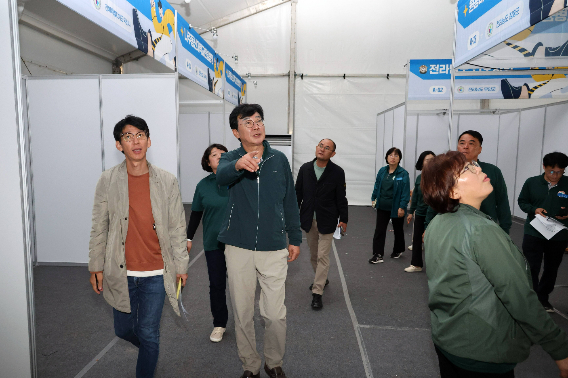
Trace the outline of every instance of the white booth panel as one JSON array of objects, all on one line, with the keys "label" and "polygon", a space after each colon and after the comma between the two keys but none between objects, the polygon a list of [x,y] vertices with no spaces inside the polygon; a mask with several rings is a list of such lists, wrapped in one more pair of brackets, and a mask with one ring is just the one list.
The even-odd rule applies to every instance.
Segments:
[{"label": "white booth panel", "polygon": [[460,117],[458,133],[456,136],[456,141],[460,134],[468,130],[478,131],[483,137],[482,151],[479,156],[479,160],[496,165],[497,161],[497,149],[499,125],[499,115],[493,114],[462,114]]},{"label": "white booth panel", "polygon": [[514,204],[516,200],[515,195],[515,184],[517,153],[517,144],[520,116],[520,112],[502,114],[500,120],[497,165],[501,170],[507,186],[508,196],[510,204],[510,209],[514,209]]},{"label": "white booth panel", "polygon": [[92,210],[95,188],[102,171],[101,138],[99,100],[99,77],[89,78],[28,80],[29,124],[31,139],[31,149],[33,180],[37,258],[39,263],[49,262],[80,263],[88,263],[88,247],[91,228]]},{"label": "white booth panel", "polygon": [[403,165],[408,172],[410,176],[411,187],[413,188],[413,183],[415,182],[416,174],[415,164],[418,157],[416,149],[417,145],[416,143],[417,127],[418,115],[407,115],[406,130],[406,151],[403,151]]},{"label": "white booth panel", "polygon": [[385,118],[385,129],[383,141],[383,146],[385,155],[387,151],[392,147],[394,142],[393,139],[394,117],[394,111],[390,110],[392,111],[387,112],[384,114]]},{"label": "white booth panel", "polygon": [[226,126],[224,123],[223,113],[210,113],[209,134],[209,139],[211,144],[216,143],[220,144],[225,145],[225,139],[226,137],[225,132],[225,128],[229,128],[228,118]]},{"label": "white booth panel", "polygon": [[386,151],[384,150],[383,141],[385,129],[385,114],[380,114],[377,118],[376,142],[376,153],[375,172],[378,172],[378,169],[384,165],[384,156]]},{"label": "white booth panel", "polygon": [[231,112],[234,107],[233,105],[229,110],[229,106],[227,104],[226,109],[226,125],[227,125],[224,130],[225,134],[225,145],[229,151],[231,151],[240,147],[240,141],[235,137],[231,128],[230,129],[229,117]]},{"label": "white booth panel", "polygon": [[210,173],[203,170],[201,164],[201,159],[205,150],[209,145],[209,116],[206,112],[205,114],[179,114],[180,160],[180,180],[182,203],[192,203],[196,186],[201,179]]},{"label": "white booth panel", "polygon": [[[267,135],[288,135],[288,95],[289,91],[288,86],[288,77],[254,77],[248,79],[247,92],[247,102],[252,104],[256,103],[261,105],[264,111],[266,132]],[[257,85],[253,85],[253,81],[257,81]]]},{"label": "white booth panel", "polygon": [[446,152],[448,149],[448,130],[449,120],[448,115],[428,114],[421,114],[418,118],[418,126],[416,152],[417,157],[424,151],[432,151],[437,155]]},{"label": "white booth panel", "polygon": [[514,199],[516,203],[512,214],[518,217],[526,218],[526,214],[519,208],[517,201],[518,197],[523,185],[528,178],[540,174],[542,163],[541,159],[543,134],[544,130],[544,120],[545,108],[536,108],[538,109],[524,110],[521,113],[517,165],[517,170]]},{"label": "white booth panel", "polygon": [[[405,111],[405,106],[397,107],[393,112],[393,147],[396,147],[402,150],[404,146],[404,133]],[[407,151],[402,151],[403,155]]]},{"label": "white booth panel", "polygon": [[116,149],[113,131],[115,124],[127,115],[131,114],[142,118],[147,122],[150,132],[151,146],[148,150],[147,157],[149,162],[177,176],[178,170],[177,137],[177,113],[175,75],[165,75],[153,76],[106,75],[102,75],[102,92],[103,136],[105,156],[104,161],[104,168],[108,169],[124,161],[124,155]]},{"label": "white booth panel", "polygon": [[546,124],[544,132],[544,141],[543,156],[551,152],[558,151],[567,154],[568,150],[567,142],[568,140],[568,104],[561,104],[563,105],[548,106],[546,112]]}]

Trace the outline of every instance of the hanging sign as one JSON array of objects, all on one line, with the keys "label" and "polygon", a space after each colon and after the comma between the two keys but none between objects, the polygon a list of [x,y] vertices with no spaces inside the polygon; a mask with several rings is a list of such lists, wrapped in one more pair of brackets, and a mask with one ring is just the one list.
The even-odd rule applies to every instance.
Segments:
[{"label": "hanging sign", "polygon": [[409,76],[408,81],[408,100],[449,100],[451,87],[451,59],[431,59],[427,60],[410,60]]},{"label": "hanging sign", "polygon": [[[455,66],[458,67],[494,47],[561,10],[565,7],[565,0],[459,0],[457,7]],[[500,63],[494,61],[494,65]]]},{"label": "hanging sign", "polygon": [[244,102],[246,87],[246,82],[227,64],[225,64],[225,68],[226,72],[225,75],[226,79],[225,94],[225,99],[234,105],[239,105]]},{"label": "hanging sign", "polygon": [[176,62],[176,47],[175,9],[165,0],[109,0],[57,0],[61,3],[112,33],[118,37],[174,70]]}]

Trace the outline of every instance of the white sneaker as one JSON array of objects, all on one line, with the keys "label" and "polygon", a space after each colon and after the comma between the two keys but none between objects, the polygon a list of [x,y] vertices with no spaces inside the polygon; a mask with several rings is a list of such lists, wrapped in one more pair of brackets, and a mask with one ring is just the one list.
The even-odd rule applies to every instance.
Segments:
[{"label": "white sneaker", "polygon": [[413,246],[411,244],[409,247],[408,245],[408,250],[412,251],[413,250]]},{"label": "white sneaker", "polygon": [[219,342],[222,340],[224,332],[225,332],[226,328],[220,327],[215,327],[212,332],[210,336],[210,340],[213,342]]},{"label": "white sneaker", "polygon": [[411,265],[403,270],[406,272],[420,272],[424,269],[421,267],[419,267]]}]

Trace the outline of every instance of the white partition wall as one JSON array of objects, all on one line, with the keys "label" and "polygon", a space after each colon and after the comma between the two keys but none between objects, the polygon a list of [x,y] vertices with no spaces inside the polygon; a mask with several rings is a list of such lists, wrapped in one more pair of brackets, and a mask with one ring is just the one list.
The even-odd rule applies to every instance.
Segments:
[{"label": "white partition wall", "polygon": [[415,163],[418,156],[420,152],[416,152],[417,135],[418,119],[418,115],[412,114],[407,114],[406,127],[406,139],[405,148],[403,151],[403,161],[405,168],[408,172],[410,177],[411,186],[413,189],[413,184],[415,181],[416,176]]},{"label": "white partition wall", "polygon": [[497,165],[501,170],[507,186],[509,202],[511,211],[513,211],[516,201],[515,190],[515,184],[517,165],[517,148],[519,125],[521,113],[519,112],[500,114],[499,125],[499,132],[497,152]]},{"label": "white partition wall", "polygon": [[545,120],[544,140],[543,147],[543,156],[548,153],[556,151],[562,152],[568,154],[568,104],[563,104],[559,105],[546,107]]},{"label": "white partition wall", "polygon": [[37,79],[28,78],[27,83],[29,108],[28,109],[31,140],[37,258],[38,263],[86,263],[88,259],[88,246],[91,227],[91,216],[95,187],[102,171],[100,114],[99,103],[99,77]]},{"label": "white partition wall", "polygon": [[115,124],[127,115],[132,114],[145,119],[150,130],[151,146],[148,150],[147,156],[149,162],[173,174],[178,176],[177,125],[176,78],[175,74],[161,74],[159,75],[102,75],[101,91],[102,95],[103,138],[105,154],[104,159],[104,168],[108,169],[124,160],[123,154],[115,148],[115,141],[113,135],[113,131]]},{"label": "white partition wall", "polygon": [[180,180],[182,203],[192,203],[196,186],[201,179],[209,174],[201,168],[201,160],[204,152],[210,143],[209,113],[204,113],[200,114],[179,114],[180,160]]}]

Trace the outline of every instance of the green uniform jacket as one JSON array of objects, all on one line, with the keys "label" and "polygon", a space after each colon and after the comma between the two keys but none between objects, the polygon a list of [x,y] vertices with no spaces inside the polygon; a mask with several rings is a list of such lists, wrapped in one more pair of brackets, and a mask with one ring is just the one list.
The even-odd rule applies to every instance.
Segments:
[{"label": "green uniform jacket", "polygon": [[[547,215],[554,217],[560,209],[560,207],[568,207],[568,177],[562,176],[557,185],[549,190],[548,183],[544,178],[544,174],[532,177],[527,179],[524,184],[518,198],[518,203],[521,210],[527,213],[527,218],[524,227],[524,233],[538,238],[545,239],[530,223],[535,217],[535,212],[537,208],[543,208],[547,211]],[[568,230],[562,230],[554,236],[551,240],[568,240]],[[562,220],[555,219],[567,226],[568,226],[568,219]]]},{"label": "green uniform jacket", "polygon": [[[407,171],[399,165],[394,172],[393,203],[391,214],[391,218],[398,218],[398,209],[400,208],[404,209],[406,216],[407,207],[410,197],[410,190],[409,175]],[[382,180],[389,175],[389,165],[383,167],[378,171],[374,188],[370,201],[374,201],[380,195]],[[377,202],[377,209],[379,206],[380,197]]]},{"label": "green uniform jacket", "polygon": [[242,146],[235,150],[222,154],[217,171],[217,184],[224,186],[229,186],[229,201],[219,235],[218,240],[223,243],[245,249],[261,251],[273,251],[287,248],[286,233],[290,244],[297,246],[301,244],[302,236],[298,205],[294,186],[294,182],[288,160],[282,152],[272,149],[267,141],[263,141],[264,151],[260,165],[260,169],[255,173],[244,170],[236,171],[235,166],[236,162],[247,153]]},{"label": "green uniform jacket", "polygon": [[[482,170],[490,179],[493,187],[493,191],[481,204],[480,210],[497,222],[504,231],[508,234],[512,225],[512,219],[508,197],[507,187],[501,171],[499,168],[492,164],[479,161],[478,162]],[[434,209],[429,208],[427,212],[426,221],[426,228],[437,213]]]},{"label": "green uniform jacket", "polygon": [[468,205],[460,205],[455,213],[440,214],[433,219],[425,234],[426,259],[433,343],[450,354],[479,361],[495,363],[518,363],[528,358],[531,344],[539,344],[555,361],[568,357],[568,341],[565,333],[556,325],[545,311],[532,288],[530,269],[523,255],[513,243],[508,235],[492,220],[482,212]]},{"label": "green uniform jacket", "polygon": [[216,174],[212,173],[204,178],[197,184],[192,203],[192,211],[203,212],[203,245],[205,251],[224,250],[225,248],[224,244],[218,241],[217,239],[226,210],[228,201],[228,191],[226,186],[221,186],[216,183]]},{"label": "green uniform jacket", "polygon": [[411,205],[409,211],[410,214],[417,213],[414,215],[427,216],[428,206],[423,199],[423,194],[420,187],[421,179],[421,174],[416,177],[414,190],[412,196]]}]

